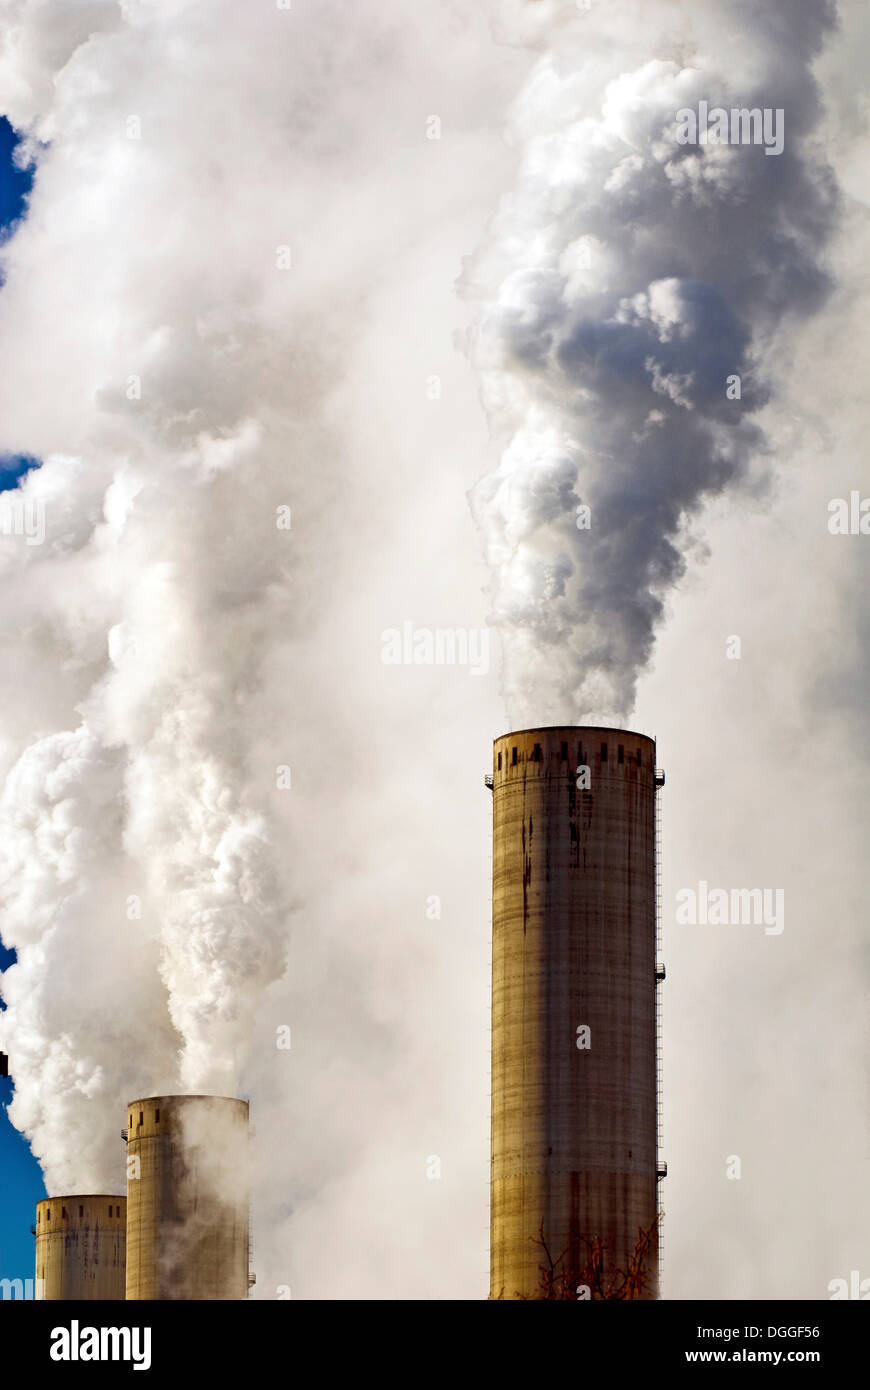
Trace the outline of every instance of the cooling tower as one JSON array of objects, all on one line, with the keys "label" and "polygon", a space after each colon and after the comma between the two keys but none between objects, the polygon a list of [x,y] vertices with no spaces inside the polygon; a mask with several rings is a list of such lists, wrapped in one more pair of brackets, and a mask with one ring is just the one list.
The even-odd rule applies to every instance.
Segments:
[{"label": "cooling tower", "polygon": [[643,735],[613,728],[551,727],[514,732],[495,740],[492,778],[493,832],[491,1291],[492,1299],[658,1297],[656,970],[656,743]]},{"label": "cooling tower", "polygon": [[127,1300],[243,1300],[249,1296],[249,1216],[247,1176],[248,1103],[223,1096],[156,1096],[131,1102],[128,1107],[127,1154],[127,1271],[126,1294]]},{"label": "cooling tower", "polygon": [[59,1196],[39,1201],[36,1208],[36,1299],[72,1301],[124,1301],[125,1290],[126,1199],[113,1194]]}]

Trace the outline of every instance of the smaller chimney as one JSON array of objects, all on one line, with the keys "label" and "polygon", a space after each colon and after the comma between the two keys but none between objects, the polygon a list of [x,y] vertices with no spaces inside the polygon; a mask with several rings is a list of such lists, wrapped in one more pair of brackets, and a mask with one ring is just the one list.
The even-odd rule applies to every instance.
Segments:
[{"label": "smaller chimney", "polygon": [[69,1194],[43,1199],[36,1204],[36,1225],[32,1229],[36,1237],[36,1299],[48,1301],[120,1301],[125,1300],[126,1198],[113,1194]]}]

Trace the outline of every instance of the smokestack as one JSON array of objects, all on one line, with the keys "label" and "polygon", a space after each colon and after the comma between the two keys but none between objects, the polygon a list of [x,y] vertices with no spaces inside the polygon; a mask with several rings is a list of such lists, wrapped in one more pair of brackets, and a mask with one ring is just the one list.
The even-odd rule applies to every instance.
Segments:
[{"label": "smokestack", "polygon": [[37,1300],[88,1301],[124,1301],[125,1295],[126,1199],[115,1194],[58,1196],[38,1201],[36,1209],[36,1296]]},{"label": "smokestack", "polygon": [[126,1292],[127,1300],[243,1300],[249,1296],[249,1199],[247,1179],[248,1102],[227,1097],[175,1095],[133,1101],[129,1103],[127,1140],[128,1248]]},{"label": "smokestack", "polygon": [[495,740],[492,777],[493,833],[491,1299],[525,1299],[621,1296],[651,1299],[658,1296],[656,965],[656,786],[655,741],[617,728],[567,726],[527,729]]}]

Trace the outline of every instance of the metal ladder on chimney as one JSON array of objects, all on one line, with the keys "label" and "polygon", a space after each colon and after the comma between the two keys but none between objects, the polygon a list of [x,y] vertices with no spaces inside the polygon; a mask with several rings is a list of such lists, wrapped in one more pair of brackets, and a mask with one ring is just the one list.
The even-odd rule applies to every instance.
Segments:
[{"label": "metal ladder on chimney", "polygon": [[248,1205],[248,1273],[247,1277],[248,1293],[256,1283],[256,1274],[252,1271],[253,1257],[253,1211],[252,1204],[249,1200]]}]

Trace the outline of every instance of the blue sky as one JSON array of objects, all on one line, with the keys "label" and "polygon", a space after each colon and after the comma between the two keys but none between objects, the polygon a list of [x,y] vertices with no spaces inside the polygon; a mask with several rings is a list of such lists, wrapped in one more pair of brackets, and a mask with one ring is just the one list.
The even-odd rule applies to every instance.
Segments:
[{"label": "blue sky", "polygon": [[[46,1194],[41,1173],[26,1142],[8,1121],[6,1109],[13,1096],[13,1079],[0,1078],[0,1278],[33,1277],[33,1240],[29,1228],[34,1218],[34,1204]],[[8,122],[0,116],[0,240],[8,234],[8,228],[25,212],[25,200],[31,184],[31,174],[16,169],[12,160],[17,137]],[[37,459],[0,454],[0,492],[16,487],[21,476],[39,463]],[[0,939],[0,974],[15,962],[15,953],[4,948]],[[10,1060],[10,1070],[14,1069],[14,1055]]]},{"label": "blue sky", "polygon": [[31,171],[18,169],[13,162],[14,150],[18,142],[15,132],[5,117],[0,117],[0,226],[4,231],[0,235],[6,235],[5,230],[16,220],[20,217],[24,209],[24,201],[30,189],[32,178]]}]

